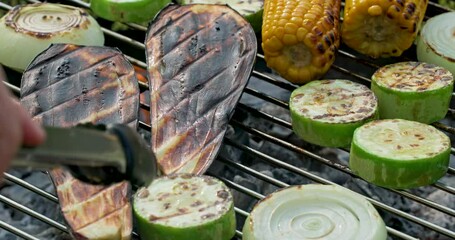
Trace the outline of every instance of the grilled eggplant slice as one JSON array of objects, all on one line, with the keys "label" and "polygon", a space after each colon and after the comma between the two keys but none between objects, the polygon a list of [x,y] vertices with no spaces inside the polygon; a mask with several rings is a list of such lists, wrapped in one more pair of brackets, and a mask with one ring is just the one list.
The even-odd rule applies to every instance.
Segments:
[{"label": "grilled eggplant slice", "polygon": [[160,167],[163,173],[188,173],[201,174],[207,169],[215,157],[221,144],[229,120],[245,86],[252,70],[257,49],[256,38],[253,30],[248,22],[240,15],[229,7],[224,5],[213,5],[195,4],[182,6],[171,5],[162,10],[152,22],[149,27],[146,39],[146,44],[149,84],[151,96],[151,119],[152,133],[151,146],[156,155]]},{"label": "grilled eggplant slice", "polygon": [[[33,117],[34,120],[44,125],[69,127],[82,123],[126,123],[135,128],[137,123],[139,104],[139,89],[133,68],[119,50],[106,47],[86,47],[62,44],[52,45],[35,58],[23,75],[21,86],[21,103]],[[62,169],[55,169],[49,173],[55,185],[63,214],[76,239],[129,239],[132,231],[132,221],[131,206],[128,200],[129,190],[129,183],[123,182],[110,186],[96,186],[87,184],[74,179],[69,173]]]}]

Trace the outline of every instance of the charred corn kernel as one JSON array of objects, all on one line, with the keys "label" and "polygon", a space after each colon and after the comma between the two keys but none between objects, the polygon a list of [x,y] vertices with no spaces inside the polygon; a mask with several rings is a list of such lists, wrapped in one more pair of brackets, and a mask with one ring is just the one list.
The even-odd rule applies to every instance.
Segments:
[{"label": "charred corn kernel", "polygon": [[264,53],[264,57],[268,66],[276,71],[284,78],[296,84],[302,84],[320,78],[327,72],[334,60],[335,54],[339,46],[340,39],[339,34],[339,17],[341,0],[264,0],[262,36],[262,46]]},{"label": "charred corn kernel", "polygon": [[428,0],[345,0],[344,21],[342,27],[343,42],[348,46],[361,53],[375,58],[380,57],[399,56],[412,45],[416,37],[426,11]]}]

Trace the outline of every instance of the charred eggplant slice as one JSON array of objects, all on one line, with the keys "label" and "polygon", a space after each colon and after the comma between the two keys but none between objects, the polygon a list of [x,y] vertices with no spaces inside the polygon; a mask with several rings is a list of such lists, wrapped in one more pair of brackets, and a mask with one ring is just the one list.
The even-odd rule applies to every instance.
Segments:
[{"label": "charred eggplant slice", "polygon": [[[82,123],[124,123],[136,128],[139,106],[139,89],[133,68],[120,51],[116,49],[105,47],[86,47],[62,44],[51,45],[51,46],[35,58],[23,75],[21,86],[21,103],[33,117],[34,120],[44,125],[54,126],[69,127]],[[87,184],[74,179],[69,173],[62,169],[55,169],[49,173],[55,185],[63,214],[76,239],[129,239],[132,231],[132,221],[131,206],[129,202],[129,183],[123,182],[110,186],[96,186]]]},{"label": "charred eggplant slice", "polygon": [[146,47],[151,103],[150,108],[152,132],[151,146],[157,157],[158,163],[164,174],[177,173],[190,173],[199,174],[204,172],[209,166],[215,157],[220,147],[229,120],[245,86],[252,70],[257,49],[256,37],[249,23],[240,15],[229,7],[224,5],[213,5],[196,4],[184,6],[171,5],[162,10],[151,23],[146,38]]}]

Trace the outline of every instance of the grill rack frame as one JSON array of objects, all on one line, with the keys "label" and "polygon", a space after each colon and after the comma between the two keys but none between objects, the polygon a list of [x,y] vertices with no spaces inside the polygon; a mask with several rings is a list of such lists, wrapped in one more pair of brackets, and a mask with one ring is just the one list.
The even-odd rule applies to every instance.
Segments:
[{"label": "grill rack frame", "polygon": [[[347,166],[330,160],[272,135],[268,133],[247,125],[232,118],[230,125],[235,126],[254,136],[282,147],[342,172],[360,180]],[[228,145],[259,158],[265,162],[297,174],[317,183],[326,184],[336,184],[329,180],[314,174],[307,170],[293,166],[285,161],[275,158],[246,145],[226,137],[223,144]],[[436,224],[420,218],[371,198],[366,198],[377,208],[381,209],[453,239],[455,239],[455,230],[446,229]],[[219,155],[215,161],[239,170],[265,182],[280,188],[290,186],[279,180],[264,174],[247,166]],[[51,219],[15,201],[0,194],[0,202],[10,207],[20,211],[48,224],[52,227],[68,233],[69,229],[66,225]],[[386,189],[389,191],[455,218],[455,209],[448,207],[411,193],[405,190],[398,190]],[[59,204],[56,196],[6,172],[3,179],[12,184],[16,184],[31,191],[55,204]],[[274,124],[288,129],[292,129],[290,122],[273,116],[270,114],[239,102],[237,107]],[[114,46],[121,48],[131,47],[141,50],[146,49],[144,44],[125,35],[118,33],[106,28],[102,28],[103,33],[108,37],[115,39],[123,43],[123,46]],[[288,91],[295,89],[294,85],[279,80],[272,74],[259,71],[255,68],[252,73],[253,77]],[[248,85],[245,89],[244,93],[288,110],[288,103],[265,93],[252,88]],[[370,59],[366,59],[349,52],[345,47],[339,47],[338,56],[344,57],[356,62],[357,67],[360,64],[376,69],[381,66]],[[258,200],[265,197],[262,193],[256,192],[224,177],[216,176],[226,183],[230,188]],[[342,74],[351,76],[347,79],[368,83],[371,79],[359,73],[334,63],[330,69]],[[39,239],[1,220],[0,227],[24,239]],[[439,181],[431,186],[450,194],[455,195],[455,186],[450,186]],[[401,239],[418,239],[403,232],[387,227],[389,235]],[[451,135],[455,135],[455,127],[438,122],[431,125]],[[439,13],[453,11],[430,1],[429,6],[433,12]],[[146,62],[130,56],[126,56],[131,63],[146,69]],[[68,0],[67,2],[79,7],[88,8],[90,4],[77,0]],[[235,206],[235,211],[238,216],[247,217],[249,212]],[[127,24],[130,29],[146,32],[146,28],[136,24]],[[12,84],[4,82],[13,92],[20,93],[20,88]],[[139,127],[150,132],[150,125],[139,120]],[[450,108],[446,118],[455,119],[455,109]],[[0,2],[0,9],[9,10],[13,7]],[[148,90],[147,84],[139,82],[141,92]],[[414,59],[404,55],[393,62]],[[447,175],[455,175],[455,168],[449,168]],[[148,110],[149,105],[141,101],[141,108]],[[236,238],[241,239],[242,234],[240,230],[236,230]],[[263,61],[263,55],[257,53],[257,60]],[[455,155],[455,149],[452,142],[451,155]],[[40,1],[28,0],[29,3],[40,3]],[[455,98],[455,91],[452,95],[452,103]],[[133,233],[133,237],[138,237],[137,233]],[[426,14],[425,19],[430,18]]]}]

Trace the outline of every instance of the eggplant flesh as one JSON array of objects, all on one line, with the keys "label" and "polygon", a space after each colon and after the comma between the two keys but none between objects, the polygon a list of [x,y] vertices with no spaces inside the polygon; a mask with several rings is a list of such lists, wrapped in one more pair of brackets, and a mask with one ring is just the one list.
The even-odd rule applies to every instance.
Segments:
[{"label": "eggplant flesh", "polygon": [[149,26],[146,38],[146,48],[150,95],[150,111],[152,132],[151,144],[152,150],[156,155],[161,170],[164,174],[179,173],[187,173],[200,174],[206,171],[218,152],[230,118],[252,71],[257,50],[257,43],[255,34],[249,23],[239,14],[226,5],[215,5],[195,4],[182,6],[176,5],[169,5],[160,12]]},{"label": "eggplant flesh", "polygon": [[[35,121],[43,125],[69,127],[84,123],[100,124],[119,123],[129,124],[133,128],[137,128],[139,104],[139,89],[133,68],[120,51],[116,49],[105,47],[87,47],[65,44],[54,44],[35,58],[23,74],[21,85],[21,103],[32,116]],[[70,173],[63,169],[55,169],[49,172],[55,186],[64,218],[71,229],[72,235],[77,239],[130,239],[132,230],[132,219],[131,206],[129,202],[130,188],[128,182],[122,182],[109,186],[99,186],[87,184],[72,177]]]}]

